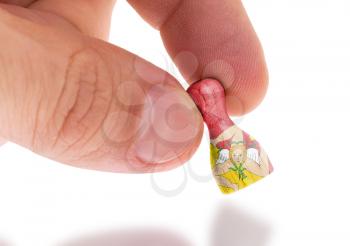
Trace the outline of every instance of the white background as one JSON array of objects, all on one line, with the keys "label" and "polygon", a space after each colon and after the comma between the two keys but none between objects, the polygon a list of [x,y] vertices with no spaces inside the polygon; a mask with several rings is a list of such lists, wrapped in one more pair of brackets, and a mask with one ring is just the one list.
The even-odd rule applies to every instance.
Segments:
[{"label": "white background", "polygon": [[[207,134],[192,160],[181,168],[162,174],[127,175],[83,170],[63,165],[37,156],[26,150],[12,144],[7,144],[0,149],[0,245],[22,245],[26,246],[69,245],[129,245],[133,246],[150,245],[250,246],[329,245],[350,245],[350,151],[349,147],[350,59],[350,2],[338,0],[246,0],[245,5],[264,47],[270,73],[270,88],[264,101],[258,109],[241,119],[239,125],[258,139],[267,151],[275,167],[275,173],[247,189],[229,196],[222,196],[210,176],[210,171]],[[119,0],[114,13],[111,36],[112,42],[138,54],[182,79],[167,57],[158,33],[142,21],[124,0]],[[158,193],[151,184],[152,176],[161,189],[176,189],[187,178],[183,191],[176,196],[168,197]]]}]

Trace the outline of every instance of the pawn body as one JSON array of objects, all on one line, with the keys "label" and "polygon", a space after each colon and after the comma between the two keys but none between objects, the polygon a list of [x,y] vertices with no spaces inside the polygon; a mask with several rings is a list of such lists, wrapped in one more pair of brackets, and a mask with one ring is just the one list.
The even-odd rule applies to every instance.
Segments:
[{"label": "pawn body", "polygon": [[229,117],[226,110],[225,94],[224,89],[218,81],[213,79],[206,79],[195,83],[189,87],[188,92],[194,101],[201,113],[205,122],[208,127],[211,143],[210,142],[211,160],[211,167],[215,178],[222,192],[226,194],[242,189],[270,174],[274,170],[267,155],[258,142],[252,137],[240,129]]}]

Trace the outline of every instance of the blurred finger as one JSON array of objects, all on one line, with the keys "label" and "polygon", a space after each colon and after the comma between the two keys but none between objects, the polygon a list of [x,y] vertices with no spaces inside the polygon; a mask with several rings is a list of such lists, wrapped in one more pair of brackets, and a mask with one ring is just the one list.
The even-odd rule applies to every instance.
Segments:
[{"label": "blurred finger", "polygon": [[66,19],[84,33],[90,36],[107,40],[108,38],[110,26],[110,21],[114,5],[117,0],[59,0],[61,1],[53,0],[39,0],[32,3],[29,8],[48,12],[53,13]]}]

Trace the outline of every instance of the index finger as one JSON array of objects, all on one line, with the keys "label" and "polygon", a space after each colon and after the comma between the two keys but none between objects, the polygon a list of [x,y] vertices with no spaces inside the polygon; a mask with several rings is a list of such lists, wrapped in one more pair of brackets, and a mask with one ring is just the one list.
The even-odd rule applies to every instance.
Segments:
[{"label": "index finger", "polygon": [[218,1],[206,0],[155,0],[151,1],[145,0],[130,0],[128,1],[143,18],[156,28],[160,30],[163,41],[168,52],[184,77],[190,84],[199,80],[207,78],[214,78],[222,82],[225,88],[228,111],[232,115],[242,115],[254,109],[262,100],[266,92],[268,83],[268,74],[262,48],[252,25],[240,0],[222,0]]}]

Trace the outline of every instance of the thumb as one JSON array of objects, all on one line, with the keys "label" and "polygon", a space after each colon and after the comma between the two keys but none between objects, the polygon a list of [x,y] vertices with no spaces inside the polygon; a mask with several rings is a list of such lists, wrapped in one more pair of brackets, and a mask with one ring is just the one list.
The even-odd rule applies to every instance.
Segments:
[{"label": "thumb", "polygon": [[120,172],[146,172],[166,170],[177,166],[189,159],[199,144],[202,134],[202,122],[200,114],[189,96],[175,79],[165,72],[131,53],[102,41],[85,36],[58,17],[48,14],[38,14],[24,9],[16,10],[16,14],[0,8],[0,39],[2,40],[0,50],[0,122],[1,126],[0,135],[39,154],[60,162],[84,168]]}]

